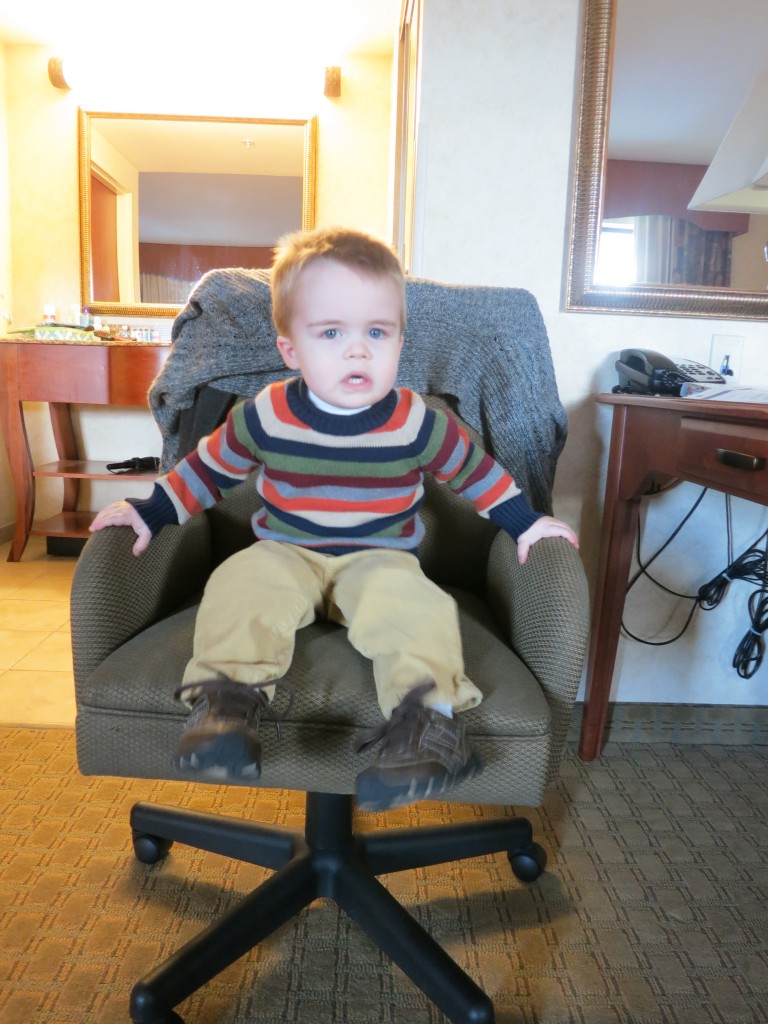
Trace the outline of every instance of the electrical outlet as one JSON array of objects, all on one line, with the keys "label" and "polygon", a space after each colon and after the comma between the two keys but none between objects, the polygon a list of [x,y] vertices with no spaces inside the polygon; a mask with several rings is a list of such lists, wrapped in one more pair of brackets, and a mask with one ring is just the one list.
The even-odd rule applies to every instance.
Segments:
[{"label": "electrical outlet", "polygon": [[740,336],[720,335],[712,335],[709,366],[717,372],[723,375],[729,383],[735,384],[739,383],[744,338]]}]

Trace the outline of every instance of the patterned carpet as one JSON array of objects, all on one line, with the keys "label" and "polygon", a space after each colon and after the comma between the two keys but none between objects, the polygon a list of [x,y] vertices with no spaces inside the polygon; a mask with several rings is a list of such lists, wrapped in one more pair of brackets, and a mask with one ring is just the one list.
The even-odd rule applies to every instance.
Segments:
[{"label": "patterned carpet", "polygon": [[[503,855],[384,877],[385,884],[493,998],[497,1024],[762,1024],[768,1019],[768,747],[612,744],[599,762],[584,765],[571,749],[544,808],[531,813],[537,839],[550,853],[548,871],[529,887],[514,878]],[[163,863],[149,869],[133,858],[126,818],[134,800],[148,799],[302,827],[303,798],[289,793],[80,777],[75,766],[73,733],[64,730],[0,728],[0,1023],[5,1024],[120,1024],[128,1021],[128,997],[135,981],[268,874],[260,869],[177,846]],[[446,1019],[332,904],[321,900],[178,1008],[187,1024],[445,1024]],[[388,814],[362,817],[360,827],[443,822],[496,816],[502,809],[427,803]]]}]

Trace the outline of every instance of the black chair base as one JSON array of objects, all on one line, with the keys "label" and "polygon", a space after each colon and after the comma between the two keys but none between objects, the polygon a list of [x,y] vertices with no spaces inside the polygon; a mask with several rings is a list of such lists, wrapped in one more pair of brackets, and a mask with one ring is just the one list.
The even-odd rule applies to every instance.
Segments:
[{"label": "black chair base", "polygon": [[352,831],[353,798],[347,795],[307,793],[305,835],[236,819],[138,802],[131,811],[135,855],[146,864],[163,858],[175,841],[275,870],[273,875],[221,917],[133,987],[129,1014],[134,1024],[184,1024],[173,1008],[320,896],[333,899],[455,1024],[492,1024],[495,1013],[490,999],[378,881],[376,875],[506,851],[514,874],[523,881],[533,881],[545,870],[546,852],[532,840],[531,824],[523,817],[431,828],[385,830],[361,834]]}]

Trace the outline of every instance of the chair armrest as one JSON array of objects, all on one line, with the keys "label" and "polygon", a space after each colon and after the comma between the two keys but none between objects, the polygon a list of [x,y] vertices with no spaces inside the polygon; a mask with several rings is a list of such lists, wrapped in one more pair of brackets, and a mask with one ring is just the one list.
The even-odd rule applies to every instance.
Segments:
[{"label": "chair armrest", "polygon": [[568,731],[585,660],[589,637],[590,606],[586,576],[577,550],[563,538],[544,538],[532,546],[525,565],[519,565],[515,542],[501,529],[493,541],[489,557],[486,590],[486,598],[503,628],[511,645],[542,685],[551,708],[553,741],[550,763],[550,777],[558,765]]},{"label": "chair armrest", "polygon": [[197,515],[181,527],[169,526],[161,530],[144,553],[137,557],[131,551],[136,536],[128,527],[109,527],[91,535],[78,560],[71,589],[71,624],[75,685],[77,689],[103,660],[129,639],[170,613],[202,590],[211,570],[211,548],[210,527],[206,515]]}]

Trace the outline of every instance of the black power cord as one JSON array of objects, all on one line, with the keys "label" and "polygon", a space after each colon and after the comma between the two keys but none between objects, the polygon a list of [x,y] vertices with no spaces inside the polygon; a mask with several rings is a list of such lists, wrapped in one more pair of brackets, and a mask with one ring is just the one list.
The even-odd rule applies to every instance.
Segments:
[{"label": "black power cord", "polygon": [[767,531],[724,570],[707,583],[699,588],[698,599],[703,610],[710,610],[716,607],[724,596],[729,584],[738,579],[759,586],[768,586],[767,579],[766,552],[761,550],[756,547],[766,536]]},{"label": "black power cord", "polygon": [[697,509],[709,489],[704,487],[692,506],[677,525],[667,539],[654,553],[647,562],[643,564],[640,546],[640,530],[639,521],[636,538],[636,556],[639,568],[629,581],[626,590],[627,594],[642,576],[646,576],[654,585],[673,596],[693,601],[690,612],[680,631],[674,636],[665,640],[655,641],[639,637],[631,632],[622,617],[621,627],[627,636],[641,643],[652,646],[663,646],[671,644],[680,638],[688,628],[696,610],[698,595],[681,594],[665,586],[647,571],[650,566],[676,537]]},{"label": "black power cord", "polygon": [[748,600],[748,611],[751,625],[749,629],[740,642],[735,651],[732,664],[741,678],[747,679],[752,677],[762,664],[765,648],[764,634],[768,628],[768,531],[765,533],[765,551],[755,552],[754,567],[755,575],[760,577],[752,582],[760,583],[760,589],[753,591]]},{"label": "black power cord", "polygon": [[[732,547],[732,526],[730,500],[726,495],[726,518],[729,566],[700,587],[696,595],[679,593],[665,586],[648,572],[648,568],[677,535],[699,506],[708,488],[704,487],[692,506],[667,539],[647,561],[643,563],[640,547],[640,531],[638,523],[636,555],[639,568],[627,585],[627,594],[641,576],[645,576],[657,587],[672,595],[692,602],[690,611],[680,631],[668,640],[656,641],[638,637],[630,631],[622,619],[622,628],[626,635],[643,644],[654,646],[668,645],[679,639],[688,628],[697,609],[709,611],[718,606],[724,597],[731,582],[741,580],[761,588],[752,592],[748,601],[750,628],[737,647],[732,664],[741,678],[750,678],[762,664],[765,647],[764,633],[768,630],[768,530],[764,531],[740,556],[733,560]],[[766,545],[762,551],[758,546],[762,541]]]}]

